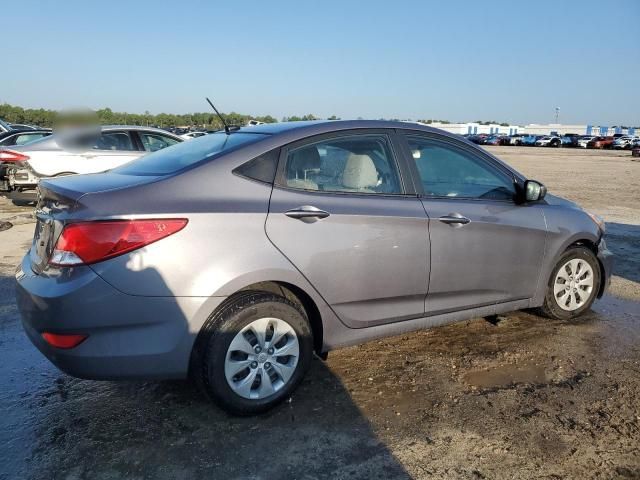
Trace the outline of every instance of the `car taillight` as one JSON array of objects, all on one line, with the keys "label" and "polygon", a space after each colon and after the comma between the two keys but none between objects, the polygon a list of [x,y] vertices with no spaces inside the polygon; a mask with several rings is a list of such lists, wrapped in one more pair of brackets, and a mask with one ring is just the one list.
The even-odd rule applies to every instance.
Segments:
[{"label": "car taillight", "polygon": [[49,265],[62,266],[69,266],[95,263],[127,253],[145,246],[171,235],[183,229],[187,225],[188,219],[139,219],[141,220],[103,221],[75,223],[66,225],[57,241],[49,260]]},{"label": "car taillight", "polygon": [[0,162],[16,163],[26,161],[31,157],[12,150],[0,150]]}]

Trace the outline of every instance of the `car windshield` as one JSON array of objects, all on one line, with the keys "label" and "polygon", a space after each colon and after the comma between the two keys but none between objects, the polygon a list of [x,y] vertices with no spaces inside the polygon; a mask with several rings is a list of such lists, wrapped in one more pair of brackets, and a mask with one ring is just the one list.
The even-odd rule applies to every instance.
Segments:
[{"label": "car windshield", "polygon": [[267,137],[269,135],[252,133],[237,132],[229,135],[222,133],[210,134],[151,153],[115,169],[111,172],[132,175],[163,175],[177,172],[190,166],[210,158],[222,152],[229,151],[258,141]]}]

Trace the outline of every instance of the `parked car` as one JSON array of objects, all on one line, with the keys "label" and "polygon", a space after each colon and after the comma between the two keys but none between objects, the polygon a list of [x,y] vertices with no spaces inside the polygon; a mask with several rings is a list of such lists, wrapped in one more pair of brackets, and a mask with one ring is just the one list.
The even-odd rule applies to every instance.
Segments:
[{"label": "parked car", "polygon": [[613,146],[614,138],[613,136],[598,136],[587,143],[587,148],[602,149],[606,148],[610,148]]},{"label": "parked car", "polygon": [[615,139],[612,145],[612,148],[617,149],[631,149],[634,141],[634,137],[630,136],[622,136]]},{"label": "parked car", "polygon": [[527,134],[521,138],[521,145],[524,146],[535,146],[535,144],[538,139],[542,137],[543,136],[531,134]]},{"label": "parked car", "polygon": [[0,133],[4,133],[8,132],[12,130],[12,127],[7,123],[0,119]]},{"label": "parked car", "polygon": [[561,138],[558,136],[542,136],[535,141],[535,146],[559,147],[560,147],[561,143]]},{"label": "parked car", "polygon": [[[51,134],[51,130],[11,130],[7,132],[0,133],[0,147],[10,147],[10,146],[27,144],[36,140],[42,138]],[[9,182],[6,174],[8,166],[13,164],[4,163],[2,160],[2,154],[0,154],[0,194],[2,194],[9,191]]]},{"label": "parked car", "polygon": [[569,133],[571,134],[566,134],[561,137],[561,145],[559,146],[566,148],[574,148],[578,146],[578,141],[580,137],[581,136],[577,134],[573,134]]},{"label": "parked car", "polygon": [[593,136],[585,135],[578,138],[577,145],[580,148],[587,148],[588,143],[595,139],[597,137]]},{"label": "parked car", "polygon": [[490,135],[483,140],[482,144],[485,145],[494,145],[494,146],[498,145],[502,145],[503,143],[504,136],[500,135]]},{"label": "parked car", "polygon": [[195,131],[193,132],[189,132],[184,134],[178,135],[184,140],[188,140],[200,137],[201,136],[205,135],[208,133],[201,131]]},{"label": "parked car", "polygon": [[52,130],[48,129],[41,129],[37,130],[27,129],[29,130],[21,129],[15,129],[0,134],[0,147],[23,145],[27,144],[52,134]]},{"label": "parked car", "polygon": [[16,273],[18,303],[27,335],[40,351],[65,372],[84,378],[192,378],[217,404],[238,415],[262,412],[289,397],[309,367],[314,352],[321,356],[339,347],[455,321],[533,307],[552,318],[569,319],[583,314],[606,288],[611,270],[611,255],[604,242],[604,222],[568,201],[547,193],[543,184],[530,180],[483,149],[454,134],[416,124],[380,121],[325,121],[261,125],[208,135],[162,150],[102,174],[81,175],[41,181],[34,241]]},{"label": "parked car", "polygon": [[101,172],[111,169],[135,159],[147,153],[159,150],[183,141],[180,137],[159,129],[131,126],[105,126],[98,130],[82,130],[69,133],[58,133],[26,145],[14,146],[10,148],[0,148],[0,161],[11,164],[6,169],[5,178],[0,178],[0,182],[5,181],[8,185],[11,198],[22,201],[35,199],[35,188],[42,178]]},{"label": "parked car", "polygon": [[507,136],[504,142],[505,145],[508,145],[517,146],[521,145],[521,141],[524,136],[524,134],[514,134]]},{"label": "parked car", "polygon": [[468,137],[469,142],[470,141],[476,144],[484,144],[484,142],[489,135],[490,134],[475,134]]},{"label": "parked car", "polygon": [[14,130],[38,130],[41,128],[40,127],[32,125],[26,124],[20,124],[10,123],[9,126]]}]

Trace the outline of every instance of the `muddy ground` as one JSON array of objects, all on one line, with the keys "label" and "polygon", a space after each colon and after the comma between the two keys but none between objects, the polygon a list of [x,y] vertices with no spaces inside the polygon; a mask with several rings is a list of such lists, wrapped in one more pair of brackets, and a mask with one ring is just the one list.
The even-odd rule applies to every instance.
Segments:
[{"label": "muddy ground", "polygon": [[96,382],[75,379],[59,372],[34,349],[22,332],[13,296],[13,271],[32,234],[33,225],[27,208],[17,208],[0,199],[0,221],[10,221],[14,227],[0,232],[0,479],[29,478],[93,479],[284,478],[420,478],[499,479],[640,478],[640,162],[631,162],[629,153],[496,146],[491,150],[532,178],[543,181],[553,193],[563,195],[604,216],[608,223],[610,248],[619,255],[610,293],[594,305],[594,312],[577,322],[549,321],[524,312],[503,316],[496,325],[480,319],[331,352],[327,363],[316,360],[309,375],[290,401],[265,416],[238,419],[227,415],[209,404],[186,382]]}]

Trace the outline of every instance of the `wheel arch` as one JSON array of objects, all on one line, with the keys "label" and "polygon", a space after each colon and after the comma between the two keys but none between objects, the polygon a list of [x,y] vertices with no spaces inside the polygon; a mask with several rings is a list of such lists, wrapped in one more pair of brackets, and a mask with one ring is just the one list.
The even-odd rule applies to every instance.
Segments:
[{"label": "wheel arch", "polygon": [[313,338],[314,351],[318,354],[322,354],[323,340],[323,326],[322,317],[319,309],[312,297],[303,288],[288,282],[276,280],[270,280],[253,283],[242,288],[235,293],[251,290],[267,291],[284,297],[300,306],[305,311],[311,327]]},{"label": "wheel arch", "polygon": [[599,268],[600,272],[600,276],[601,280],[598,289],[597,298],[601,298],[604,293],[606,286],[606,281],[604,281],[606,274],[605,268],[602,262],[598,256],[598,244],[587,238],[583,239],[579,239],[568,245],[565,251],[569,250],[571,248],[580,247],[584,247],[590,250],[594,255],[598,263]]}]

